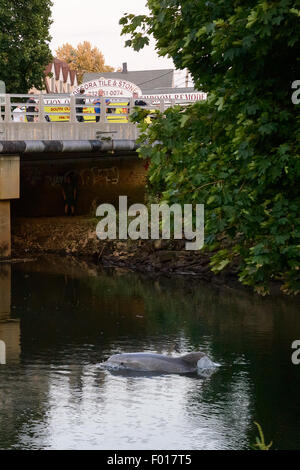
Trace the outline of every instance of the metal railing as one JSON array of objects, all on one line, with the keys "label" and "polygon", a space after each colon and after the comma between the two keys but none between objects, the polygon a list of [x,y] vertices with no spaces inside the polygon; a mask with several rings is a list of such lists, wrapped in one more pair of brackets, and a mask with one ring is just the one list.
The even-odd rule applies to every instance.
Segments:
[{"label": "metal railing", "polygon": [[[90,122],[109,123],[117,122],[125,124],[129,122],[129,116],[135,106],[135,100],[132,98],[116,97],[112,98],[104,97],[98,97],[87,95],[44,95],[40,94],[36,95],[32,94],[0,94],[0,121],[7,123],[12,122],[43,123],[48,122],[69,122],[73,123],[77,122],[92,123]],[[151,102],[151,100],[146,101],[147,105],[141,107],[155,112],[155,110],[164,111],[169,107],[178,104],[185,106],[192,103],[185,100],[178,101],[161,99],[160,101]],[[84,100],[84,104],[81,103],[80,100]]]}]

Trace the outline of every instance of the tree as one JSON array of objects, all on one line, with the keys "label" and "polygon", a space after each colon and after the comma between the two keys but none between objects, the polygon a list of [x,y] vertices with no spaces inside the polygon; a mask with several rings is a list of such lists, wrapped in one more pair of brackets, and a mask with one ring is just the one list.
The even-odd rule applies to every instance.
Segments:
[{"label": "tree", "polygon": [[70,44],[66,43],[56,50],[56,54],[58,59],[62,60],[68,63],[73,70],[76,70],[80,81],[82,81],[84,73],[93,72],[107,72],[114,71],[113,67],[105,65],[105,60],[103,55],[100,50],[96,47],[92,47],[91,43],[87,41],[82,42],[84,43],[79,43],[76,49]]},{"label": "tree", "polygon": [[194,203],[205,203],[206,216],[205,227],[207,247],[214,250],[211,266],[216,273],[235,260],[238,264],[238,271],[241,282],[252,286],[261,293],[267,293],[271,280],[280,280],[283,292],[300,292],[300,128],[299,105],[292,104],[292,83],[300,77],[299,57],[300,43],[300,3],[290,0],[219,0],[215,2],[184,0],[147,0],[150,16],[126,14],[120,21],[123,26],[123,33],[132,35],[125,43],[138,51],[149,42],[149,34],[154,36],[158,53],[172,58],[177,68],[187,67],[191,72],[196,88],[208,92],[209,99],[204,103],[198,103],[185,110],[177,106],[159,115],[153,124],[148,126],[143,121],[145,111],[136,112],[134,119],[140,123],[142,133],[140,155],[150,159],[149,180],[152,190],[167,202]]},{"label": "tree", "polygon": [[27,93],[31,87],[43,88],[44,70],[47,64],[51,61],[52,57],[49,47],[50,36],[49,35],[49,30],[51,23],[51,8],[52,4],[51,0],[0,0],[0,79],[6,83],[6,88],[8,93]]}]

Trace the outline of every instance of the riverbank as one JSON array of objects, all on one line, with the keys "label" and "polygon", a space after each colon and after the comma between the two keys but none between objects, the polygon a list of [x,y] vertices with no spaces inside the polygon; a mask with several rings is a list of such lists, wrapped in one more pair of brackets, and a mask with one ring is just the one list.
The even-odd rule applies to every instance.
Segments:
[{"label": "riverbank", "polygon": [[183,240],[142,240],[134,241],[130,240],[100,241],[96,235],[97,219],[76,216],[69,217],[19,218],[13,221],[12,236],[13,258],[19,258],[49,254],[69,255],[89,259],[96,263],[105,267],[121,267],[154,274],[176,274],[195,277],[218,284],[231,283],[238,284],[236,273],[236,266],[231,266],[218,275],[212,273],[209,266],[210,258],[209,254],[196,251],[186,251]]}]

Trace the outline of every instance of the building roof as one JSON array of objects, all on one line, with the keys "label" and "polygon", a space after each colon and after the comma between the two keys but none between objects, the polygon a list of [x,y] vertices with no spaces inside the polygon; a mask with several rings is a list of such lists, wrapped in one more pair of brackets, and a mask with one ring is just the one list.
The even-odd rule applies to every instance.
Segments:
[{"label": "building roof", "polygon": [[173,83],[174,69],[161,69],[159,70],[126,71],[116,72],[90,73],[84,74],[83,82],[88,82],[97,79],[101,77],[107,78],[120,79],[125,80],[131,82],[140,87],[143,92],[145,92],[150,89],[153,90],[157,88],[169,88],[173,87]]},{"label": "building roof", "polygon": [[71,84],[73,86],[76,80],[76,83],[77,83],[76,79],[77,77],[77,72],[74,70],[70,70],[70,74]]},{"label": "building roof", "polygon": [[62,70],[63,78],[63,79],[66,83],[68,76],[69,71],[70,75],[71,85],[75,85],[74,84],[76,73],[76,71],[72,70],[69,65],[68,63],[56,58],[54,58],[52,62],[48,64],[44,72],[45,76],[47,76],[51,73],[52,69],[53,64],[54,65],[55,75],[55,79],[59,81],[60,74]]}]

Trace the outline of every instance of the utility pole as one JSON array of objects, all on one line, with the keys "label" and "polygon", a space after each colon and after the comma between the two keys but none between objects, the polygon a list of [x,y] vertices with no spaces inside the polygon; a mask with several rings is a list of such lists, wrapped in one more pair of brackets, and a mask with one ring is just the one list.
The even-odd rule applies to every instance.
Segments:
[{"label": "utility pole", "polygon": [[185,85],[186,89],[188,87],[189,81],[189,71],[190,70],[186,69]]}]

